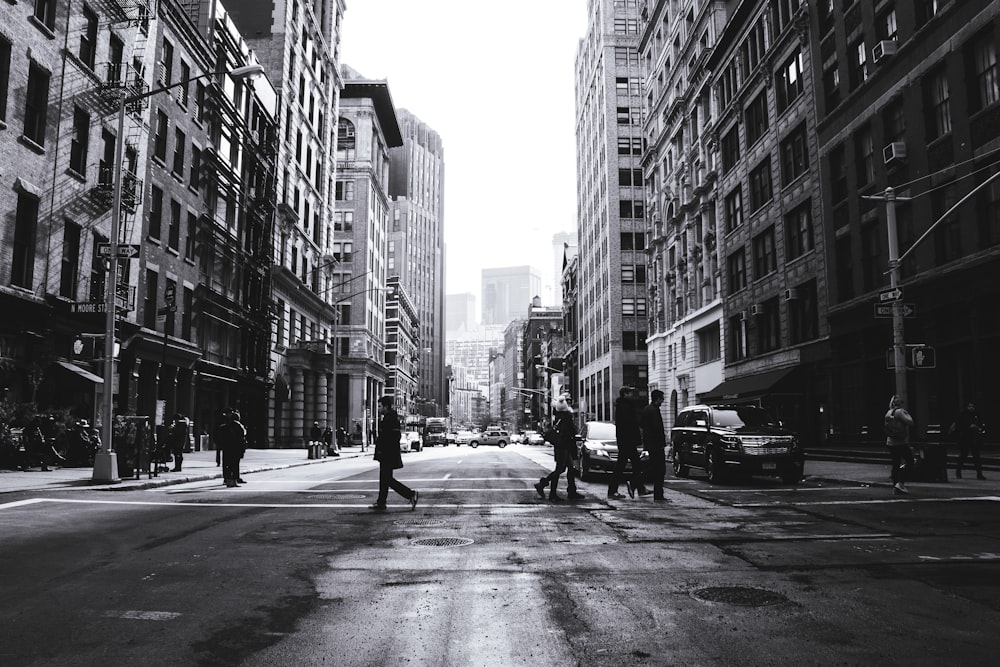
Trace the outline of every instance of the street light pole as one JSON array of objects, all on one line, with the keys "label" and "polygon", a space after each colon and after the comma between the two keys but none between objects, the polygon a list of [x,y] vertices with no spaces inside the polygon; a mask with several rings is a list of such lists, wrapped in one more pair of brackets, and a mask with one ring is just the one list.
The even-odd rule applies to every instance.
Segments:
[{"label": "street light pole", "polygon": [[[908,407],[907,398],[905,349],[904,334],[904,303],[901,297],[892,302],[892,315],[894,372],[896,393],[902,401]],[[899,289],[900,267],[896,213],[895,203],[897,199],[893,187],[887,187],[884,194],[886,203],[889,269],[890,275],[890,287],[894,290]]]},{"label": "street light pole", "polygon": [[180,87],[198,79],[228,74],[235,78],[252,77],[263,73],[263,67],[257,63],[232,69],[208,73],[188,78],[170,85],[130,95],[123,92],[119,99],[117,125],[117,134],[113,169],[114,189],[110,223],[109,262],[105,286],[105,303],[104,388],[102,407],[102,447],[95,455],[92,482],[119,482],[116,450],[113,446],[114,390],[113,384],[115,375],[114,353],[115,333],[117,317],[116,301],[118,277],[122,195],[123,189],[122,166],[125,139],[124,132],[126,111],[129,106],[154,95]]}]

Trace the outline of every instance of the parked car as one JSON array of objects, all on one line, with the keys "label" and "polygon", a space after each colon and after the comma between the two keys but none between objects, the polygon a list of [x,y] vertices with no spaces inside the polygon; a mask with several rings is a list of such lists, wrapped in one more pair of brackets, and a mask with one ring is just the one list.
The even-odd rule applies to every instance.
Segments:
[{"label": "parked car", "polygon": [[527,431],[525,434],[525,441],[527,444],[537,446],[546,444],[544,437],[536,431]]},{"label": "parked car", "polygon": [[[585,481],[591,480],[596,472],[605,473],[611,473],[618,459],[618,449],[615,424],[610,422],[588,421],[584,425],[578,437],[580,441],[580,462],[581,478]],[[640,463],[648,461],[648,454],[644,451],[640,451]],[[631,461],[627,461],[625,470],[630,473],[632,468]]]},{"label": "parked car", "polygon": [[456,433],[456,437],[455,442],[457,446],[466,445],[470,444],[470,442],[473,436],[473,432],[466,430],[461,430]]},{"label": "parked car", "polygon": [[749,476],[754,475],[778,476],[787,484],[797,484],[803,476],[804,452],[795,434],[785,428],[766,411],[756,406],[740,405],[697,405],[683,409],[678,414],[670,437],[675,477],[687,477],[689,468],[693,467],[703,469],[712,483],[717,483],[733,475]]},{"label": "parked car", "polygon": [[488,429],[487,430],[473,435],[470,439],[469,445],[474,448],[478,447],[480,444],[485,445],[496,445],[503,449],[510,441],[510,434],[504,430]]},{"label": "parked car", "polygon": [[525,434],[514,432],[510,432],[510,444],[521,444],[526,443]]},{"label": "parked car", "polygon": [[457,440],[458,433],[455,431],[449,431],[446,435],[447,444],[449,445],[456,444]]},{"label": "parked car", "polygon": [[409,431],[404,431],[401,433],[400,446],[400,452],[406,452],[421,451],[423,447],[419,432],[411,430]]}]

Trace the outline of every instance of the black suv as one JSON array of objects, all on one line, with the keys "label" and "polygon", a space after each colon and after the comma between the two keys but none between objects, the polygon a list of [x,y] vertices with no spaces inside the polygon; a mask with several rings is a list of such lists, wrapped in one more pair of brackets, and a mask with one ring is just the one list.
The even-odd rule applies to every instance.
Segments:
[{"label": "black suv", "polygon": [[785,483],[796,484],[802,479],[804,454],[795,434],[785,429],[763,409],[746,405],[696,405],[680,411],[671,430],[670,440],[673,453],[673,470],[676,477],[687,477],[689,467],[704,468],[710,482],[717,483],[730,474],[779,476]]}]

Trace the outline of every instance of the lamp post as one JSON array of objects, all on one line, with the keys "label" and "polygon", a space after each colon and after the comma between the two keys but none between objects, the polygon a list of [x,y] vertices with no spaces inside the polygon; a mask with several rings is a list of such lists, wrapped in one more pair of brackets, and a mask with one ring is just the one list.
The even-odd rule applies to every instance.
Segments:
[{"label": "lamp post", "polygon": [[105,303],[104,390],[102,405],[102,448],[96,453],[92,480],[96,482],[119,482],[116,452],[113,448],[114,383],[114,348],[117,313],[116,306],[123,183],[122,178],[122,165],[125,139],[124,134],[126,111],[129,105],[200,79],[228,74],[236,80],[261,75],[265,70],[258,63],[227,70],[212,72],[188,78],[170,85],[130,95],[123,93],[119,99],[114,163],[112,176],[114,184],[109,239],[109,261],[105,286]]}]

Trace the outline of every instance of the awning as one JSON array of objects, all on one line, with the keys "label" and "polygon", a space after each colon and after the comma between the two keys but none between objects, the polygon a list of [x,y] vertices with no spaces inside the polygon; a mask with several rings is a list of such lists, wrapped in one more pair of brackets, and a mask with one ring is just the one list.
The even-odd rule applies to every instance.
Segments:
[{"label": "awning", "polygon": [[747,376],[725,380],[707,393],[699,395],[699,400],[705,402],[742,401],[774,392],[778,384],[795,371],[798,367],[788,367],[782,369],[767,371]]},{"label": "awning", "polygon": [[67,361],[56,361],[55,363],[59,366],[84,379],[95,384],[103,384],[104,382],[103,378],[77,365]]}]

